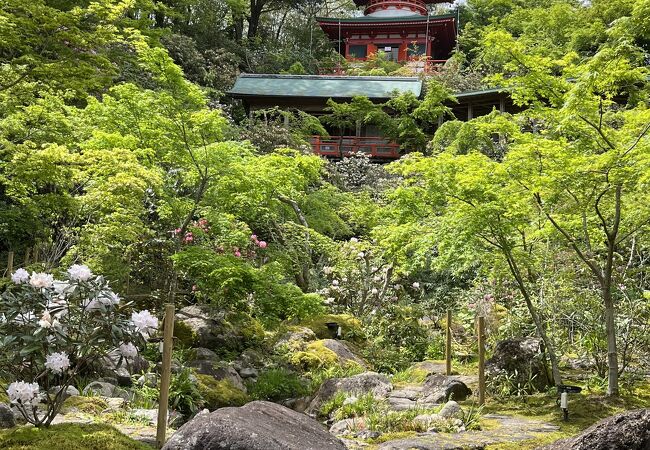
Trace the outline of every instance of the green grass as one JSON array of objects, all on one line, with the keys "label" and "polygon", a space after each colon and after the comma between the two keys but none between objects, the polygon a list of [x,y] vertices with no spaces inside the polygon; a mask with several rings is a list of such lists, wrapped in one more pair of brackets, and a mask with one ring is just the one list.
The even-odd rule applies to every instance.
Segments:
[{"label": "green grass", "polygon": [[4,450],[151,450],[151,447],[133,440],[121,433],[113,427],[103,424],[61,424],[46,428],[22,427],[4,431],[0,431],[0,448]]},{"label": "green grass", "polygon": [[626,410],[650,407],[650,383],[646,382],[638,385],[636,389],[617,398],[610,398],[601,394],[587,393],[569,395],[569,408],[570,418],[568,422],[563,422],[561,410],[556,404],[557,396],[548,394],[540,394],[518,397],[513,397],[507,400],[498,400],[488,399],[483,413],[503,414],[540,420],[560,427],[560,431],[553,433],[539,433],[535,439],[514,444],[508,443],[497,444],[488,446],[486,450],[526,450],[550,443],[563,438],[574,436],[603,418],[609,417]]}]

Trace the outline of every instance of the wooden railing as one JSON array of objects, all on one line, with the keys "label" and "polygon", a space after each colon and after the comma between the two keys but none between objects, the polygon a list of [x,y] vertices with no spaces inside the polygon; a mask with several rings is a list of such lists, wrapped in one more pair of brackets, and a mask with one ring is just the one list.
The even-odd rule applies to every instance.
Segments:
[{"label": "wooden railing", "polygon": [[319,136],[312,136],[311,143],[314,152],[319,155],[337,158],[346,157],[359,153],[369,154],[372,158],[381,159],[396,159],[400,157],[399,149],[399,145],[380,137],[365,137],[345,136],[341,137],[333,136],[329,138],[323,138]]}]

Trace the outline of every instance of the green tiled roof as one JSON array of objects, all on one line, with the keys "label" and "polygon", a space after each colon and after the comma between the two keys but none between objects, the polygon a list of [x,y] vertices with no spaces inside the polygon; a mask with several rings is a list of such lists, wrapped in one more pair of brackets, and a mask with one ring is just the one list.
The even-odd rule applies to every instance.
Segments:
[{"label": "green tiled roof", "polygon": [[422,90],[422,81],[417,78],[403,77],[365,77],[343,76],[293,75],[263,75],[243,74],[238,77],[234,86],[228,93],[235,97],[261,96],[278,97],[306,97],[329,98],[351,98],[355,96],[365,96],[369,98],[384,99],[390,98],[395,90],[400,93],[411,92],[419,98]]},{"label": "green tiled roof", "polygon": [[[410,15],[408,16],[383,17],[365,16],[349,18],[336,18],[316,17],[316,21],[337,24],[341,21],[341,24],[352,23],[366,23],[403,22],[418,21],[427,22],[427,16],[419,15]],[[428,17],[429,22],[433,22],[437,20],[452,19],[456,19],[456,14],[447,14],[445,15],[432,15]]]}]

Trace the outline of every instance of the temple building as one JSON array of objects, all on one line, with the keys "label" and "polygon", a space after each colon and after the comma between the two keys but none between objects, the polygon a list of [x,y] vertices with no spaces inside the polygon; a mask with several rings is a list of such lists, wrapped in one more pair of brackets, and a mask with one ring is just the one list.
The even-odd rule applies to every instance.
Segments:
[{"label": "temple building", "polygon": [[[318,23],[336,49],[351,65],[362,64],[371,54],[383,52],[389,61],[409,65],[416,75],[412,77],[370,76],[348,76],[338,73],[315,75],[241,74],[228,94],[241,101],[248,112],[276,107],[287,110],[296,109],[318,116],[323,115],[329,99],[339,102],[349,101],[356,96],[364,96],[376,103],[384,103],[396,94],[409,92],[422,97],[424,86],[421,76],[447,61],[456,45],[457,31],[457,15],[453,14],[433,16],[429,14],[427,5],[444,2],[440,0],[355,0],[356,5],[364,8],[364,16],[351,18],[317,18]],[[371,125],[364,125],[352,130],[329,130],[330,138],[316,136],[311,139],[314,152],[334,159],[358,152],[368,153],[378,161],[400,158],[399,145],[383,138],[381,130]],[[456,94],[458,102],[449,105],[458,120],[467,120],[489,113],[494,108],[503,111],[512,109],[512,102],[507,94],[494,89]]]},{"label": "temple building", "polygon": [[456,43],[456,15],[429,16],[427,5],[442,2],[438,0],[355,0],[356,5],[365,7],[363,17],[341,19],[337,18],[317,18],[318,24],[336,46],[338,51],[349,61],[364,61],[371,53],[384,52],[389,61],[404,62],[425,56],[430,64],[444,63],[449,57]]}]

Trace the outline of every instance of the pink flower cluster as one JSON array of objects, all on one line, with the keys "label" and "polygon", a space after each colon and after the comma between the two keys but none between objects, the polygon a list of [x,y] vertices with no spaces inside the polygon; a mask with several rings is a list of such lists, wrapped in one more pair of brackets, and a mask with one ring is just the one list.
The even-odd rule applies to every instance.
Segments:
[{"label": "pink flower cluster", "polygon": [[267,248],[267,243],[264,241],[260,241],[257,236],[258,235],[252,234],[250,238],[254,245],[258,246],[259,248],[263,249]]}]

